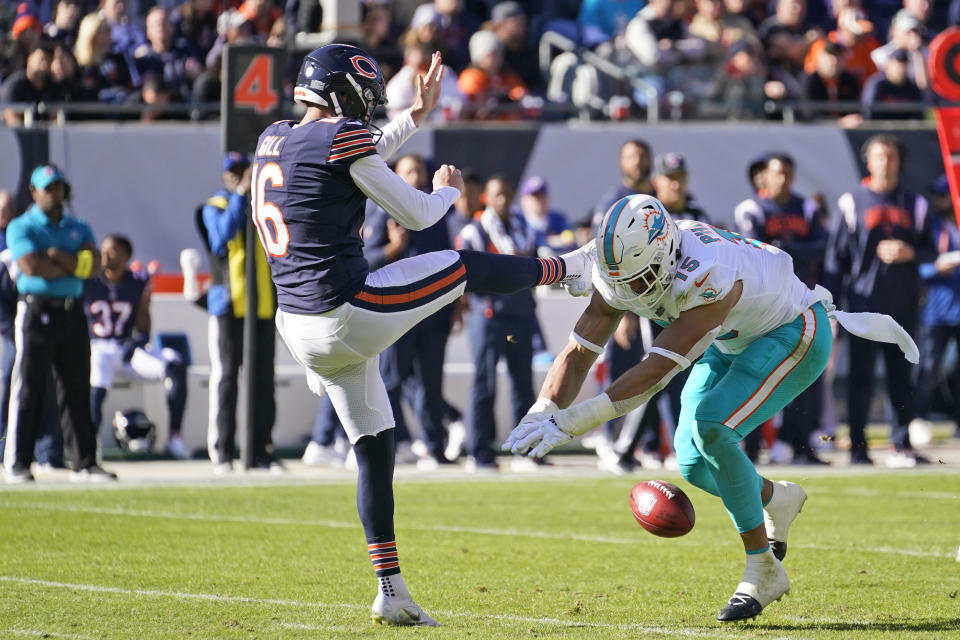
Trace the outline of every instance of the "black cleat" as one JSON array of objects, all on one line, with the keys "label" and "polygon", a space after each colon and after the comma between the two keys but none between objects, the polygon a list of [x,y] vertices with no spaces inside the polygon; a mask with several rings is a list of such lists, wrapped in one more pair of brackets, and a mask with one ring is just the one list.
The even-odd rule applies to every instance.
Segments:
[{"label": "black cleat", "polygon": [[771,539],[768,539],[773,554],[778,560],[783,561],[786,555],[787,551],[787,542],[785,541],[782,542]]},{"label": "black cleat", "polygon": [[750,619],[759,615],[763,608],[759,601],[746,593],[736,592],[730,599],[728,603],[717,615],[717,620],[721,622],[730,622]]}]

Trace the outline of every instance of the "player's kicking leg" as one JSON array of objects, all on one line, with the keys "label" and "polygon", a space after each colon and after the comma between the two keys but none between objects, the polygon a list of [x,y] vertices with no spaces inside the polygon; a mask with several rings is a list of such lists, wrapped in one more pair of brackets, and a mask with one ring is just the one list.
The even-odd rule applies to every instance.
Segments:
[{"label": "player's kicking leg", "polygon": [[783,560],[787,552],[787,538],[789,527],[802,509],[808,496],[799,484],[786,481],[773,482],[764,478],[764,491],[769,485],[770,497],[764,504],[764,521],[767,537],[773,553],[778,560]]},{"label": "player's kicking leg", "polygon": [[[565,256],[544,259],[471,252],[440,251],[402,260],[369,274],[362,290],[345,305],[318,317],[278,312],[276,328],[295,358],[306,368],[309,387],[316,393],[327,392],[354,447],[358,468],[357,506],[379,587],[370,613],[376,624],[434,626],[439,624],[414,602],[401,573],[393,520],[394,419],[377,364],[377,354],[420,321],[467,292],[507,293],[559,282],[575,293],[588,292],[593,260],[588,246]],[[349,320],[350,331],[344,330]]]}]

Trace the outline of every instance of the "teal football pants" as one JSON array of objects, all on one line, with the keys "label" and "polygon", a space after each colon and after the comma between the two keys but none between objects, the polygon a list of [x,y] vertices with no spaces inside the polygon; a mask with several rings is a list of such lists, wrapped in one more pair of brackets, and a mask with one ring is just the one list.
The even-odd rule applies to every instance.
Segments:
[{"label": "teal football pants", "polygon": [[734,355],[724,354],[713,344],[694,365],[682,393],[682,406],[675,438],[675,448],[680,469],[685,479],[695,486],[720,497],[740,533],[751,530],[763,524],[761,497],[762,479],[739,446],[740,440],[779,411],[819,377],[826,365],[832,348],[832,336],[828,316],[818,302],[790,323],[781,326],[754,341],[742,353]]}]

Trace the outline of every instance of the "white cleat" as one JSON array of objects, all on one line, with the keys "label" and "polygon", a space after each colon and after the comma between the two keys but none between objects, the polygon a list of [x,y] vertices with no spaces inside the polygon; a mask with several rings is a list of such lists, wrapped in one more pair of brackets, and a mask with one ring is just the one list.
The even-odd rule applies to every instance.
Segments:
[{"label": "white cleat", "polygon": [[345,459],[346,453],[342,454],[336,449],[335,445],[323,445],[311,440],[307,446],[301,460],[304,464],[312,466],[319,466],[342,467]]},{"label": "white cleat", "polygon": [[440,626],[440,624],[420,608],[411,598],[389,597],[379,593],[373,604],[371,612],[371,618],[374,624],[397,626]]},{"label": "white cleat", "polygon": [[592,275],[596,249],[595,243],[591,241],[572,252],[560,256],[566,266],[566,274],[560,282],[566,291],[573,296],[587,296],[592,290]]},{"label": "white cleat", "polygon": [[717,615],[717,620],[723,622],[743,620],[755,617],[768,605],[779,600],[790,591],[789,580],[781,563],[773,554],[771,549],[761,554],[748,555],[746,565],[742,579],[728,603]]},{"label": "white cleat", "polygon": [[787,538],[789,527],[802,509],[807,497],[806,493],[799,484],[785,481],[774,482],[773,494],[770,501],[764,509],[764,519],[767,536],[774,556],[779,560],[783,560],[787,551]]}]

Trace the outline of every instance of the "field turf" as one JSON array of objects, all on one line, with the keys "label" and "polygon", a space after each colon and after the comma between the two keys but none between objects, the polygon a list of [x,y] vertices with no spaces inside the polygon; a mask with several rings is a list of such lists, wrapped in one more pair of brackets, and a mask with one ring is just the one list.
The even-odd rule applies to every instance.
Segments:
[{"label": "field turf", "polygon": [[355,511],[353,480],[150,486],[103,488],[38,487],[0,489],[0,638],[138,639],[143,638],[243,639],[370,638],[631,638],[960,638],[960,473],[954,470],[924,472],[814,473],[784,477],[802,482],[810,498],[792,530],[786,564],[793,592],[751,622],[722,627],[714,618],[739,581],[743,559],[741,543],[719,501],[695,489],[670,472],[657,475],[684,488],[697,510],[697,524],[688,536],[671,540],[652,537],[634,522],[626,503],[631,485],[650,476],[619,478],[610,476],[473,478],[460,475],[397,480],[397,538],[403,572],[418,602],[445,626],[438,629],[373,628],[368,615],[376,585]]}]

